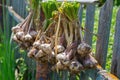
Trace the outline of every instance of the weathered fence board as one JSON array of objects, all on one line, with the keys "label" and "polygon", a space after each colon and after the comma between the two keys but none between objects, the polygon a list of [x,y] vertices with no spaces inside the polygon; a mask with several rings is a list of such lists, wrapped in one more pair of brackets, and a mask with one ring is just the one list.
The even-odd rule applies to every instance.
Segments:
[{"label": "weathered fence board", "polygon": [[82,23],[82,18],[83,8],[82,3],[79,9],[78,15],[80,23],[81,25]]},{"label": "weathered fence board", "polygon": [[109,38],[110,29],[111,23],[112,14],[113,6],[113,0],[107,0],[103,7],[102,8],[100,12],[99,19],[98,35],[96,50],[96,58],[101,66],[104,68],[105,68],[106,60],[108,46]]},{"label": "weathered fence board", "polygon": [[27,16],[28,12],[26,10],[26,6],[27,4],[25,0],[11,0],[11,5],[16,13],[18,13],[21,17],[25,18]]},{"label": "weathered fence board", "polygon": [[8,11],[9,13],[14,19],[17,23],[19,23],[25,20],[19,15],[10,7],[8,7]]},{"label": "weathered fence board", "polygon": [[[94,27],[94,15],[95,15],[95,5],[92,4],[89,4],[87,5],[87,9],[86,9],[86,22],[85,22],[85,29],[88,30],[88,31],[85,31],[84,40],[87,44],[89,44],[90,46],[92,46],[92,36],[94,35],[91,33],[90,32],[93,32],[93,27]],[[87,75],[87,72],[85,71],[84,72],[81,72],[81,75],[80,75],[80,80],[88,80],[90,78],[89,75]],[[95,77],[93,78],[94,79]],[[89,32],[88,32],[89,31]]]},{"label": "weathered fence board", "polygon": [[116,21],[115,34],[114,40],[115,39],[114,41],[113,52],[112,64],[111,71],[111,72],[120,78],[120,8],[117,14]]},{"label": "weathered fence board", "polygon": [[94,22],[95,9],[95,5],[91,4],[88,4],[87,7],[86,16],[85,29],[89,30],[89,31],[91,32],[86,31],[85,30],[84,40],[85,42],[91,46],[92,46],[92,35],[94,34],[89,33],[92,32],[93,32]]}]

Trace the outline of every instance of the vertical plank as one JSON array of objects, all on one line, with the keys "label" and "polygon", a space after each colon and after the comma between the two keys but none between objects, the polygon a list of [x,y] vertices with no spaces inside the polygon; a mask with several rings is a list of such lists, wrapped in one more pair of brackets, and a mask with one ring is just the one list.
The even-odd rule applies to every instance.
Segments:
[{"label": "vertical plank", "polygon": [[17,13],[17,0],[13,0],[13,8]]},{"label": "vertical plank", "polygon": [[88,71],[82,71],[80,74],[80,80],[89,80],[89,76],[86,72]]},{"label": "vertical plank", "polygon": [[23,2],[22,1],[24,0],[20,0],[19,3],[19,14],[21,17],[22,13],[21,15],[22,11],[22,6]]},{"label": "vertical plank", "polygon": [[99,64],[104,68],[105,68],[106,60],[108,46],[109,38],[110,28],[111,24],[111,20],[113,7],[113,0],[107,0],[106,2],[101,9],[99,17],[99,21],[98,34],[98,38],[96,48],[96,59],[97,59]]},{"label": "vertical plank", "polygon": [[71,74],[70,72],[70,75],[69,80],[77,80],[76,75],[75,74]]},{"label": "vertical plank", "polygon": [[24,14],[24,1],[22,0],[22,1],[21,5],[22,4],[21,9],[22,11],[21,12],[22,18]]},{"label": "vertical plank", "polygon": [[[1,28],[0,32],[3,31],[3,10],[1,5],[0,8],[0,30]],[[0,0],[0,4],[2,4],[2,0]]]},{"label": "vertical plank", "polygon": [[86,19],[85,28],[90,32],[88,32],[86,31],[85,30],[84,40],[85,42],[91,46],[92,46],[92,36],[94,36],[90,33],[91,31],[92,33],[93,32],[94,22],[95,9],[95,5],[93,4],[88,4],[87,7],[86,15]]},{"label": "vertical plank", "polygon": [[81,25],[82,23],[82,19],[83,9],[83,5],[82,3],[79,9],[78,15],[80,23]]},{"label": "vertical plank", "polygon": [[25,18],[28,14],[28,11],[26,9],[27,4],[28,5],[26,1],[24,0],[24,13],[25,11],[24,16]]},{"label": "vertical plank", "polygon": [[[68,71],[66,70],[64,71],[62,71],[62,77],[61,75],[62,79],[63,80],[68,80]],[[60,78],[60,80],[61,80],[61,79]]]},{"label": "vertical plank", "polygon": [[117,14],[116,21],[115,34],[114,40],[115,38],[114,42],[113,51],[112,64],[111,69],[111,73],[115,74],[116,76],[120,78],[120,69],[119,71],[120,67],[120,61],[119,63],[120,59],[120,8]]},{"label": "vertical plank", "polygon": [[[93,35],[89,33],[92,32],[93,32],[94,22],[95,9],[95,5],[93,4],[89,4],[87,5],[86,14],[86,19],[85,28],[89,31],[91,32],[89,32],[85,31],[84,40],[85,42],[91,46],[92,46],[92,37]],[[88,80],[89,79],[89,75],[86,73],[91,73],[89,71],[83,71],[85,72],[81,72],[80,79],[83,80]],[[93,75],[94,75],[92,72],[91,72]],[[94,80],[94,77],[93,78]]]},{"label": "vertical plank", "polygon": [[20,16],[20,2],[19,4],[20,0],[17,0],[17,7],[16,5],[17,9],[17,12]]}]

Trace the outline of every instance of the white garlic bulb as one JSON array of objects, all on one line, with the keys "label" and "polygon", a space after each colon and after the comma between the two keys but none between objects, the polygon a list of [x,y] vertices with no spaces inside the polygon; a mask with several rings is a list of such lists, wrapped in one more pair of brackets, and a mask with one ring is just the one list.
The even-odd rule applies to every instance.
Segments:
[{"label": "white garlic bulb", "polygon": [[44,52],[48,54],[52,53],[51,45],[49,44],[41,44],[39,47],[39,49],[43,50]]},{"label": "white garlic bulb", "polygon": [[[64,52],[65,49],[64,46],[58,45],[57,45],[56,49],[57,47],[57,52],[59,53]],[[55,46],[54,49],[55,51]]]},{"label": "white garlic bulb", "polygon": [[26,34],[24,37],[25,41],[31,41],[32,40],[32,36],[30,34]]}]

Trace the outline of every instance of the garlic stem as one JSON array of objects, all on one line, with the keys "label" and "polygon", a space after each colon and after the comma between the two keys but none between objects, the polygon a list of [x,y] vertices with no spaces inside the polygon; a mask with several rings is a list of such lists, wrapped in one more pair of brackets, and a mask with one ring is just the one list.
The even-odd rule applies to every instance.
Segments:
[{"label": "garlic stem", "polygon": [[[83,37],[81,28],[79,28],[79,33],[81,41],[82,43],[83,41]],[[80,25],[80,27],[81,27],[81,26]]]},{"label": "garlic stem", "polygon": [[57,44],[58,40],[58,35],[60,27],[61,15],[61,13],[59,16],[58,25],[55,38],[55,54],[57,54],[57,46],[58,42]]},{"label": "garlic stem", "polygon": [[29,25],[28,32],[27,31],[28,35],[33,24],[33,17],[30,22],[30,27]]},{"label": "garlic stem", "polygon": [[68,39],[69,40],[68,45],[70,45],[73,41],[73,27],[71,22],[69,22],[69,25],[70,35]]},{"label": "garlic stem", "polygon": [[68,38],[69,40],[68,33],[67,25],[64,21],[63,23],[63,26],[65,35],[66,41],[67,39],[67,45],[68,43]]}]

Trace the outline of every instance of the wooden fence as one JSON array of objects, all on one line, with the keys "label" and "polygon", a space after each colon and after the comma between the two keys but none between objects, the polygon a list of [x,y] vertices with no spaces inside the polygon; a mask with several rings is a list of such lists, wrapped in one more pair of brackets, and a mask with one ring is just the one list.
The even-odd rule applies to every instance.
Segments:
[{"label": "wooden fence", "polygon": [[[101,68],[98,65],[98,68],[90,70],[88,70],[81,72],[80,76],[74,77],[76,76],[72,76],[71,75],[70,80],[79,80],[77,79],[84,80],[89,80],[89,77],[93,78],[91,79],[94,80],[119,80],[112,75],[107,73],[107,72],[101,69],[105,69],[106,64],[106,60],[108,52],[108,46],[110,33],[111,25],[112,16],[113,6],[113,0],[107,0],[105,4],[101,7],[99,16],[98,33],[97,32],[98,37],[96,45],[96,52],[95,56],[99,63],[99,64],[103,67]],[[119,78],[120,78],[120,59],[120,25],[120,9],[119,9],[117,14],[116,23],[115,32],[114,41],[112,58],[111,73],[112,73]],[[22,21],[27,15],[28,14],[26,10],[26,4],[25,0],[10,0],[10,2],[9,6],[12,6],[12,8],[8,7],[9,16],[8,20],[10,20],[13,22],[7,27],[14,26],[18,23]],[[90,30],[88,31],[93,32],[94,28],[94,21],[96,6],[93,4],[87,4],[86,10],[85,25],[85,29]],[[34,77],[35,71],[35,62],[25,56],[26,62],[28,66],[28,71],[25,73],[28,73],[30,77],[28,79],[28,77],[24,80],[35,80],[30,78]],[[92,46],[92,40],[93,34],[88,33],[90,32],[85,31],[84,38],[85,42]],[[66,73],[68,72],[61,72],[64,74],[63,77],[58,79],[58,77],[59,77],[57,73],[52,73],[54,74],[54,78],[51,79],[54,80],[68,80],[68,78],[67,78],[69,74]],[[79,12],[79,18],[81,22],[82,23],[83,23],[82,20],[83,7],[81,5]],[[18,57],[21,56],[17,54],[16,56]],[[83,3],[82,5],[84,5]],[[109,78],[110,76],[110,79]]]}]

